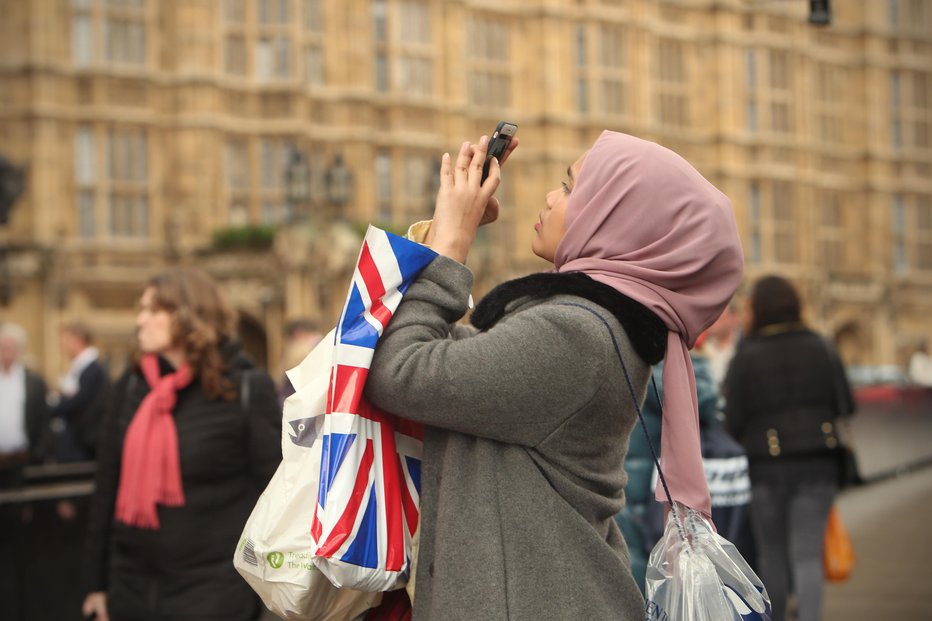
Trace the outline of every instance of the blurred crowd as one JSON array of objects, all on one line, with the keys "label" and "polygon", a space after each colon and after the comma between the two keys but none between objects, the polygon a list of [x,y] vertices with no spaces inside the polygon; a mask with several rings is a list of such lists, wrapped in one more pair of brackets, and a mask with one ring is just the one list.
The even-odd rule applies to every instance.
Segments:
[{"label": "blurred crowd", "polygon": [[[173,619],[198,618],[198,612],[225,610],[223,619],[255,619],[261,611],[254,595],[233,570],[229,557],[243,523],[279,461],[281,404],[293,390],[286,376],[273,380],[241,351],[234,333],[233,315],[215,284],[199,270],[173,269],[154,276],[143,288],[137,317],[136,356],[120,378],[111,378],[86,324],[75,320],[60,327],[59,341],[70,367],[52,386],[23,364],[29,336],[19,325],[0,325],[0,493],[25,489],[27,466],[97,462],[93,498],[52,497],[46,504],[61,523],[81,523],[83,613],[105,621],[115,608],[119,619],[138,609],[158,609]],[[792,282],[773,275],[755,283],[747,299],[735,299],[692,349],[705,472],[712,495],[712,518],[717,528],[760,573],[771,594],[777,619],[783,617],[788,601],[795,601],[798,620],[817,619],[821,604],[822,527],[837,492],[857,475],[844,470],[842,426],[856,408],[841,361],[830,342],[807,326],[801,300]],[[657,477],[652,455],[660,447],[663,363],[656,365],[642,410],[644,427],[632,434],[627,457],[627,505],[616,519],[628,543],[635,579],[644,589],[649,553],[664,531],[663,505],[654,499]],[[287,324],[284,368],[294,367],[321,339],[320,327],[305,319]],[[0,527],[9,537],[35,518],[32,502],[0,503]],[[932,363],[924,345],[913,354],[909,370],[916,383],[932,385]],[[9,601],[14,601],[19,564],[5,564],[2,580]],[[206,538],[211,541],[192,557],[189,542]]]},{"label": "blurred crowd", "polygon": [[[712,498],[712,519],[719,534],[730,540],[761,577],[770,595],[775,619],[787,619],[789,601],[795,601],[795,620],[815,621],[821,618],[823,575],[823,540],[827,518],[838,490],[856,481],[858,474],[847,469],[845,445],[840,431],[856,408],[842,363],[830,342],[814,332],[804,321],[802,302],[793,284],[780,276],[767,276],[755,282],[747,299],[733,302],[697,343],[690,355],[695,377],[704,468]],[[662,434],[660,411],[663,367],[656,364],[643,408],[645,433],[634,430],[625,464],[629,475],[626,508],[616,517],[630,547],[633,573],[643,589],[648,578],[648,556],[663,534],[663,508],[653,495],[657,480],[649,446],[659,447]]]},{"label": "blurred crowd", "polygon": [[[1,617],[10,619],[79,618],[79,607],[87,617],[130,619],[143,610],[170,619],[202,618],[253,619],[259,615],[259,600],[233,569],[230,557],[245,520],[280,461],[281,402],[292,390],[286,377],[275,381],[243,352],[235,336],[235,315],[214,282],[200,270],[176,267],[157,274],[143,285],[136,322],[135,356],[122,374],[112,379],[94,344],[94,334],[84,322],[70,322],[60,327],[60,346],[70,365],[51,390],[42,376],[23,365],[30,337],[19,325],[7,323],[0,326],[0,531],[12,562],[3,563],[0,586]],[[296,365],[321,338],[314,323],[299,319],[287,325],[285,368]],[[62,584],[66,592],[64,611],[36,599],[38,556],[55,558],[58,566],[38,578]],[[74,483],[94,475],[94,486]]]}]

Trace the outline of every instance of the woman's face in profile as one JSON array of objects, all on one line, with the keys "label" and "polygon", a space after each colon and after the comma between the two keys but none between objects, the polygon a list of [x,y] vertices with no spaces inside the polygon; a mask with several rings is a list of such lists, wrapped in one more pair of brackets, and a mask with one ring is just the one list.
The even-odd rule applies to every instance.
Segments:
[{"label": "woman's face in profile", "polygon": [[172,345],[171,314],[155,305],[155,290],[150,286],[144,291],[140,301],[139,310],[136,321],[137,337],[140,349],[145,353],[160,353],[168,350]]},{"label": "woman's face in profile", "polygon": [[552,263],[554,259],[557,247],[565,233],[565,212],[569,197],[575,185],[587,153],[583,153],[573,164],[568,167],[566,180],[562,182],[561,186],[548,193],[546,197],[546,207],[539,215],[539,219],[535,226],[536,235],[532,243],[532,251],[538,256]]}]

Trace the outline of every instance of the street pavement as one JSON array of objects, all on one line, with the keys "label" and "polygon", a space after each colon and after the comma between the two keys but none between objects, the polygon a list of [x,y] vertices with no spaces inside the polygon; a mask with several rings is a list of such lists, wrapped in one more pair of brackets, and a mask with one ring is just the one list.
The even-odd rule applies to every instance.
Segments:
[{"label": "street pavement", "polygon": [[[932,621],[932,467],[925,468],[844,492],[838,498],[838,509],[853,541],[857,557],[857,566],[848,581],[838,584],[827,584],[822,621]],[[261,621],[279,621],[274,614],[267,612]]]},{"label": "street pavement", "polygon": [[845,492],[838,498],[838,509],[853,541],[857,558],[855,570],[847,582],[827,585],[823,611],[823,621],[932,621],[932,467],[925,468]]}]

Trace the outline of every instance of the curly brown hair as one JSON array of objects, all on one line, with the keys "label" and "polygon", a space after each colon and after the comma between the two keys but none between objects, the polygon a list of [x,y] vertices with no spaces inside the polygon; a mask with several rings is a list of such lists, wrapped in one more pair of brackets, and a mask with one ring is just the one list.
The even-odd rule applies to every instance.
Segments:
[{"label": "curly brown hair", "polygon": [[236,313],[226,302],[212,279],[201,270],[187,267],[175,267],[163,271],[150,278],[145,287],[153,289],[153,301],[155,306],[170,313],[172,320],[172,339],[183,349],[185,359],[199,378],[203,390],[208,399],[235,399],[237,392],[233,383],[224,378],[224,366],[219,347],[235,334]]}]

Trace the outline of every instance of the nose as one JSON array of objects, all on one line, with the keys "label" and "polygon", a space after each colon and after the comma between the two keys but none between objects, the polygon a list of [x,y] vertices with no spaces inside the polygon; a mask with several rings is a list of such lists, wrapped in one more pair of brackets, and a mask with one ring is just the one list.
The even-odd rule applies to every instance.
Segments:
[{"label": "nose", "polygon": [[546,203],[549,208],[552,208],[554,204],[554,197],[562,190],[555,189],[547,193],[546,198]]}]

